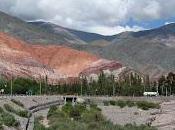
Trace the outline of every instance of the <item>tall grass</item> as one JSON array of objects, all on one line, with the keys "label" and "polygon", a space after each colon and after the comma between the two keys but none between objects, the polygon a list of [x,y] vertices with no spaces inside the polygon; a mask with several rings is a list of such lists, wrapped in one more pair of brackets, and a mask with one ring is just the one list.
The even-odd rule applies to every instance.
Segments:
[{"label": "tall grass", "polygon": [[17,115],[21,117],[23,117],[27,118],[29,115],[28,111],[26,110],[15,110],[12,106],[8,104],[4,104],[4,108],[8,111]]},{"label": "tall grass", "polygon": [[3,126],[1,125],[5,125],[9,127],[18,127],[19,126],[19,122],[17,121],[16,120],[14,116],[8,113],[6,113],[0,106],[0,129],[3,129]]}]

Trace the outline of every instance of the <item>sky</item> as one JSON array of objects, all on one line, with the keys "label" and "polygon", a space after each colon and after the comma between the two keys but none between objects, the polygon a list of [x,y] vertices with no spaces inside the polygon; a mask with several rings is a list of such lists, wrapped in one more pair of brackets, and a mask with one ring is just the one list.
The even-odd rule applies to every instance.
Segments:
[{"label": "sky", "polygon": [[106,35],[112,35],[120,33],[126,31],[139,31],[141,30],[155,28],[175,21],[175,0],[0,0],[0,10],[5,12],[11,15],[16,16],[24,20],[29,21],[41,20],[55,23],[56,24],[65,27],[83,31],[96,33]]}]

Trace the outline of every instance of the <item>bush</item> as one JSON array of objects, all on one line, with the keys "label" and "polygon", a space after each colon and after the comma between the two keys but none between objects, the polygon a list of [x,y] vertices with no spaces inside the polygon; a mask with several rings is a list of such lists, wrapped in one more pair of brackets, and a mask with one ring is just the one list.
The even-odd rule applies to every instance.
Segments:
[{"label": "bush", "polygon": [[25,118],[29,117],[28,111],[24,110],[25,111],[18,111],[18,115],[22,117],[27,117]]},{"label": "bush", "polygon": [[11,116],[13,115],[7,113],[3,113],[2,116],[3,122],[6,126],[13,127],[11,126],[15,127],[19,126],[19,122],[16,121],[14,117],[15,116]]},{"label": "bush", "polygon": [[79,110],[81,114],[82,113],[86,110],[86,105],[84,104],[77,104],[77,106],[76,104],[74,108]]},{"label": "bush", "polygon": [[127,105],[125,101],[119,100],[116,102],[117,106],[120,106],[118,107],[123,108]]},{"label": "bush", "polygon": [[103,101],[104,106],[109,106],[110,102],[109,104],[109,101]]},{"label": "bush", "polygon": [[95,122],[91,122],[90,124],[89,122],[88,129],[91,130],[98,130],[99,128],[99,124]]},{"label": "bush", "polygon": [[79,120],[81,118],[81,114],[79,110],[77,109],[72,109],[69,114],[69,117],[74,118],[72,119]]},{"label": "bush", "polygon": [[56,112],[57,108],[56,106],[51,106],[48,113],[48,117],[52,115]]},{"label": "bush", "polygon": [[20,106],[24,108],[24,104],[19,101],[15,100],[16,99],[11,99],[12,102],[19,106]]},{"label": "bush", "polygon": [[1,106],[0,108],[0,113],[3,113],[4,111]]},{"label": "bush", "polygon": [[69,114],[70,112],[73,108],[73,107],[71,103],[68,103],[62,107],[62,109],[65,113]]},{"label": "bush", "polygon": [[116,101],[111,100],[110,102],[109,100],[111,106],[112,104],[113,106],[116,105]]},{"label": "bush", "polygon": [[3,123],[1,121],[0,123],[0,130],[4,130],[3,127]]},{"label": "bush", "polygon": [[145,101],[140,101],[136,102],[137,107],[144,110],[149,110],[150,108],[153,109],[155,108],[158,109],[160,108],[160,105],[156,103],[149,102]]},{"label": "bush", "polygon": [[15,114],[22,117],[26,117],[26,119],[29,115],[27,110],[16,110],[11,106],[8,104],[4,104],[4,107],[7,111]]},{"label": "bush", "polygon": [[126,103],[128,107],[132,107],[136,105],[134,101],[127,100]]}]

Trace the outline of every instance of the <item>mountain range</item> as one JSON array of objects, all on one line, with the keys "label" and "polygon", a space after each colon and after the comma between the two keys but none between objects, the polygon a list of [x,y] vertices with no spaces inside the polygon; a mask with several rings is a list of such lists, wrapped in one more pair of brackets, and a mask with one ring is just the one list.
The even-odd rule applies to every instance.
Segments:
[{"label": "mountain range", "polygon": [[[0,12],[0,31],[7,34],[20,39],[30,44],[40,44],[38,45],[44,44],[58,46],[62,45],[63,46],[67,46],[74,49],[81,51],[85,51],[92,54],[96,55],[96,57],[101,57],[102,59],[115,60],[119,61],[123,64],[127,66],[131,67],[145,74],[149,74],[151,78],[157,78],[164,74],[165,74],[171,71],[175,71],[175,24],[173,23],[155,29],[147,30],[136,32],[125,32],[112,36],[107,36],[70,29],[63,27],[57,25],[49,22],[40,21],[32,22],[26,22],[18,18],[9,15],[2,12]],[[52,49],[47,49],[50,53],[45,55],[45,57],[51,53],[58,52],[57,50],[52,52]],[[66,58],[71,59],[69,56]],[[61,54],[61,50],[60,52],[59,56]]]}]

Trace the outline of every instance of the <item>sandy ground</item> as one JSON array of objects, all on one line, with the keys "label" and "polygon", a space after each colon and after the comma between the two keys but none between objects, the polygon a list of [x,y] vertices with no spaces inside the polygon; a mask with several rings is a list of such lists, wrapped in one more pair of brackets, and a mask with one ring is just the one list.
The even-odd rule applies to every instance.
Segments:
[{"label": "sandy ground", "polygon": [[162,103],[161,106],[161,113],[156,115],[156,119],[153,123],[152,125],[158,127],[158,129],[163,130],[175,130],[175,100],[168,102],[166,102]]},{"label": "sandy ground", "polygon": [[126,107],[121,109],[120,107],[116,106],[100,106],[100,107],[102,110],[103,115],[108,119],[106,120],[109,120],[113,122],[114,124],[118,124],[123,125],[131,123],[132,124],[136,123],[138,125],[143,124],[145,124],[150,120],[148,119],[155,118],[155,115],[152,115],[152,113],[156,113],[160,111],[157,109],[151,109],[147,111],[142,110],[137,108],[138,107],[131,107],[133,108]]}]

